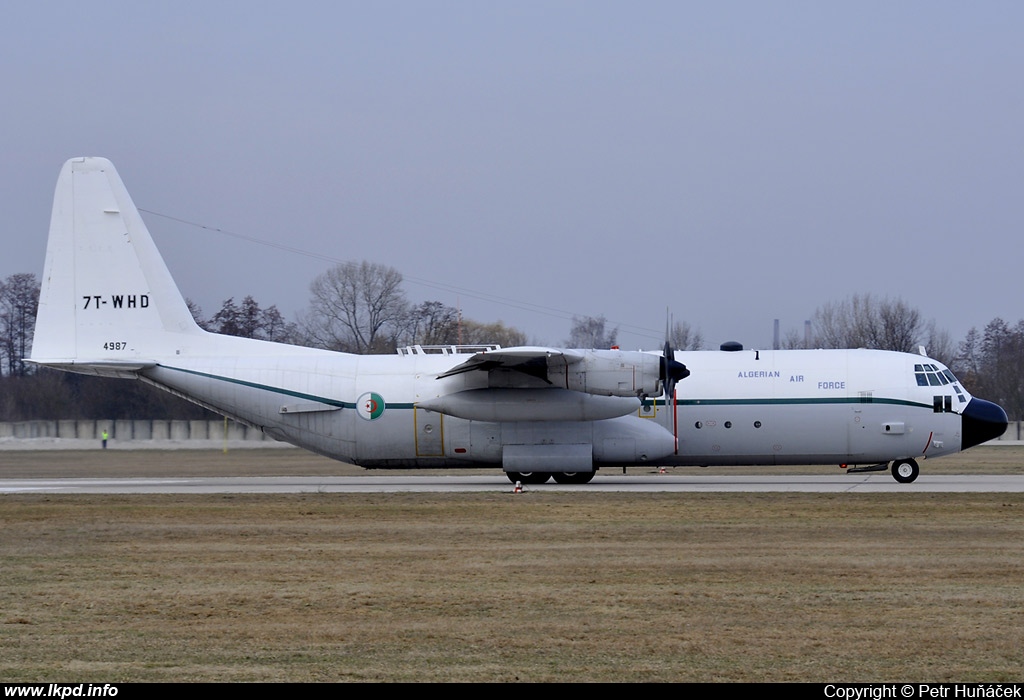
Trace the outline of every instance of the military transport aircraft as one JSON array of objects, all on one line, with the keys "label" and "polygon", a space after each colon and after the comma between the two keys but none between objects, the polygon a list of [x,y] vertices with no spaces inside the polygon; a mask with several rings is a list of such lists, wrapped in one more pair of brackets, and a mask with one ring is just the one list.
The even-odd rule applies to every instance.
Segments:
[{"label": "military transport aircraft", "polygon": [[946,366],[923,355],[871,350],[751,350],[727,343],[720,351],[674,352],[668,344],[659,351],[565,349],[542,347],[408,347],[392,355],[363,356],[209,333],[197,326],[116,170],[107,159],[75,158],[65,163],[57,182],[31,361],[42,366],[94,375],[139,379],[314,452],[370,468],[443,468],[492,466],[503,469],[511,481],[587,483],[600,467],[636,465],[753,465],[838,464],[852,471],[891,469],[896,480],[909,483],[919,475],[917,459],[951,454],[997,437],[1007,428],[1007,415],[998,405],[971,396]]}]

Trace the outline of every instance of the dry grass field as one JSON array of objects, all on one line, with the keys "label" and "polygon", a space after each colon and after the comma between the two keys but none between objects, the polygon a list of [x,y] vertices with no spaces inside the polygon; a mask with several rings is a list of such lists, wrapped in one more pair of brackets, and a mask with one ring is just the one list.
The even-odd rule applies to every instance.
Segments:
[{"label": "dry grass field", "polygon": [[[898,494],[597,494],[586,492],[427,494],[354,494],[157,496],[3,495],[0,504],[0,678],[7,682],[252,681],[987,681],[1021,681],[1024,676],[1024,494],[919,494],[911,487]],[[366,473],[295,450],[238,450],[231,452],[0,452],[0,477],[304,473]],[[1024,448],[999,446],[922,464],[922,473],[1022,473]]]}]

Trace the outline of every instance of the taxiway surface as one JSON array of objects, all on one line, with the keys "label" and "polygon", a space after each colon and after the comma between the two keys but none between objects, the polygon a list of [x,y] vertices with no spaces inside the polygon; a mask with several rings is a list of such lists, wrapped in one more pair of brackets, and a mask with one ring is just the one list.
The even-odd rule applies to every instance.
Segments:
[{"label": "taxiway surface", "polygon": [[[358,493],[409,492],[512,492],[514,487],[505,476],[402,476],[268,477],[4,479],[0,481],[0,493],[124,494]],[[598,475],[587,485],[560,485],[555,483],[523,486],[523,492],[579,491],[588,492],[788,492],[849,493],[1024,492],[1024,475],[923,475],[911,484],[900,484],[886,473],[875,474],[818,476],[708,476],[646,475],[640,476]]]}]

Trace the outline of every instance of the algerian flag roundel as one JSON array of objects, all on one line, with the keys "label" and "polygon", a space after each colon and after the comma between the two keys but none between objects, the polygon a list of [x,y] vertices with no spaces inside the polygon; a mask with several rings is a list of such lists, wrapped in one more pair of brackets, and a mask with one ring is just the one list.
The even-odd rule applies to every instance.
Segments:
[{"label": "algerian flag roundel", "polygon": [[380,417],[383,413],[385,409],[385,403],[381,395],[373,392],[368,392],[360,396],[356,404],[357,411],[360,417],[366,420],[371,421]]}]

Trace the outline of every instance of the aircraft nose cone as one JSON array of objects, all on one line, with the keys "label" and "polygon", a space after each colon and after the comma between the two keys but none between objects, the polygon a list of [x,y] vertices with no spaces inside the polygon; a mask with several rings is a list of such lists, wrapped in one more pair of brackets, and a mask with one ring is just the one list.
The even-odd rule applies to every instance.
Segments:
[{"label": "aircraft nose cone", "polygon": [[965,449],[999,437],[1005,432],[1008,424],[1008,419],[1004,409],[995,403],[972,397],[962,414],[962,430],[961,449]]}]

